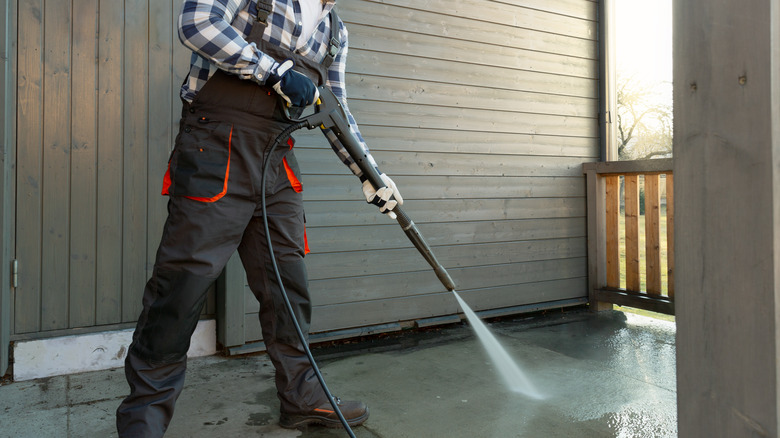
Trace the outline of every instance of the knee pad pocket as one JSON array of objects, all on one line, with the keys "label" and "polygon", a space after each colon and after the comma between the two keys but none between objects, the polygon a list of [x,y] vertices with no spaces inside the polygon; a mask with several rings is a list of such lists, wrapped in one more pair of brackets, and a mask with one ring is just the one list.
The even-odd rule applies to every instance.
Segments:
[{"label": "knee pad pocket", "polygon": [[207,291],[215,279],[202,277],[184,272],[162,272],[158,271],[148,283],[146,293],[153,294],[145,322],[140,329],[133,347],[138,356],[151,361],[160,362],[177,361],[184,357],[189,349],[191,336],[195,329],[206,299]]}]

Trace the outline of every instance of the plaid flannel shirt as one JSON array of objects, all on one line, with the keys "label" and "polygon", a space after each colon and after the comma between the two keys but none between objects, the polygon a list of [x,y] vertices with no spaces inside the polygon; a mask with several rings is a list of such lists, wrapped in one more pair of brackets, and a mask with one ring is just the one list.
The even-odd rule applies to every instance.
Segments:
[{"label": "plaid flannel shirt", "polygon": [[[263,83],[276,63],[274,59],[258,50],[255,44],[247,42],[245,38],[249,35],[257,12],[257,0],[185,0],[179,19],[179,37],[183,44],[193,51],[189,74],[181,89],[181,97],[190,103],[206,82],[218,68],[244,79]],[[316,29],[308,41],[299,40],[302,30],[300,24],[301,10],[297,0],[274,0],[273,11],[269,16],[263,39],[318,62],[323,60],[329,48],[330,30],[330,19],[326,19],[336,0],[326,0]],[[345,72],[348,47],[348,34],[343,22],[339,20],[339,33],[342,45],[328,71],[326,84],[340,100],[346,111],[350,127],[367,153],[371,163],[376,167],[376,163],[369,153],[355,120],[348,108],[345,85]],[[333,133],[329,129],[325,133],[333,149],[354,174],[362,179],[362,173]]]}]

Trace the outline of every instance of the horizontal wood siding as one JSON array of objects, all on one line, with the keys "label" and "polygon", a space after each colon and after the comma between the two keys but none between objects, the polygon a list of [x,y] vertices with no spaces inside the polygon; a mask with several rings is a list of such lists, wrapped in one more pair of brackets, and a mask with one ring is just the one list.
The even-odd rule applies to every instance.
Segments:
[{"label": "horizontal wood siding", "polygon": [[[165,215],[165,199],[159,193],[180,110],[178,90],[189,53],[178,41],[175,24],[181,1],[38,0],[18,2],[17,124],[18,128],[17,155],[16,257],[19,261],[19,286],[14,293],[14,339],[50,332],[62,335],[71,330],[103,326],[132,325],[140,313],[143,288],[150,274]],[[206,312],[215,313],[213,297]]]},{"label": "horizontal wood siding", "polygon": [[[393,177],[405,199],[405,211],[414,219],[442,264],[449,270],[464,298],[478,311],[587,296],[585,191],[580,164],[598,158],[597,103],[597,2],[581,0],[489,1],[339,0],[339,13],[350,31],[347,84],[350,107],[382,171]],[[308,236],[312,251],[307,258],[314,309],[312,328],[315,332],[454,314],[460,310],[397,225],[363,201],[359,183],[335,157],[320,133],[298,133],[296,149],[303,173]],[[246,288],[244,329],[247,341],[261,339],[256,300]]]},{"label": "horizontal wood siding", "polygon": [[[339,13],[351,31],[347,83],[351,109],[382,171],[393,176],[406,200],[405,207],[457,283],[465,299],[478,311],[586,296],[585,188],[580,165],[598,156],[597,98],[598,94],[597,2],[584,0],[485,1],[339,0]],[[19,263],[19,285],[13,298],[13,338],[132,324],[138,316],[144,284],[150,275],[165,216],[165,198],[158,194],[180,113],[178,90],[188,66],[189,51],[179,43],[175,25],[182,1],[32,0],[18,3],[16,94],[17,132],[15,250]],[[296,149],[304,176],[304,197],[311,254],[307,258],[314,305],[313,331],[325,331],[458,313],[458,308],[395,223],[364,202],[359,181],[339,162],[320,132],[299,132]],[[223,321],[221,339],[228,343],[259,341],[258,305],[244,283],[239,263],[233,262],[234,278],[219,283],[239,296],[219,302],[236,321]],[[217,305],[212,295],[205,313],[214,313]]]}]

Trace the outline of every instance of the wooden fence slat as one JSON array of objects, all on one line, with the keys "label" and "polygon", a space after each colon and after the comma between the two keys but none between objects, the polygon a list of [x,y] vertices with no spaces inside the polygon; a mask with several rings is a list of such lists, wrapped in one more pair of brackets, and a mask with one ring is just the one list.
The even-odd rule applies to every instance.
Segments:
[{"label": "wooden fence slat", "polygon": [[669,173],[666,177],[666,184],[667,208],[666,212],[667,218],[667,255],[668,287],[668,296],[673,299],[674,297],[674,214],[674,189],[673,174]]},{"label": "wooden fence slat", "polygon": [[74,79],[72,83],[72,107],[75,115],[72,119],[70,210],[70,237],[69,328],[95,325],[96,234],[97,199],[96,190],[97,168],[97,68],[98,0],[73,1],[73,38],[72,71]]},{"label": "wooden fence slat", "polygon": [[605,177],[606,191],[606,275],[606,286],[611,287],[620,288],[619,237],[618,220],[620,212],[620,200],[619,196],[620,186],[620,178],[616,175]]},{"label": "wooden fence slat", "polygon": [[634,291],[640,291],[639,248],[639,191],[638,176],[634,175],[629,175],[625,177],[624,191],[625,207],[625,231],[626,235],[625,239],[626,251],[626,289]]},{"label": "wooden fence slat", "polygon": [[[174,125],[171,121],[171,108],[173,104],[173,85],[171,81],[173,40],[170,28],[173,21],[171,5],[169,1],[149,1],[149,41],[148,46],[149,66],[156,72],[164,72],[165,74],[149,75],[148,88],[149,102],[146,116],[148,120],[148,161],[146,177],[147,235],[146,241],[147,269],[145,277],[149,277],[156,252],[161,238],[163,227],[167,214],[167,198],[161,195],[162,181],[173,140]],[[128,291],[133,295],[138,291]],[[177,37],[176,43],[180,44]]]},{"label": "wooden fence slat", "polygon": [[17,175],[16,188],[17,192],[16,223],[16,257],[21,260],[18,277],[19,285],[14,292],[14,333],[25,333],[38,331],[40,327],[41,235],[42,187],[42,144],[43,126],[40,122],[43,117],[43,56],[41,48],[43,44],[43,0],[31,0],[18,3],[18,47],[17,126]]},{"label": "wooden fence slat", "polygon": [[100,0],[99,10],[98,79],[98,129],[97,219],[96,324],[109,324],[122,321],[122,222],[122,210],[123,206],[122,185],[123,159],[123,124],[122,111],[123,79],[122,68],[124,28],[124,4],[113,0]]},{"label": "wooden fence slat", "polygon": [[43,101],[43,126],[42,236],[41,331],[68,328],[68,282],[70,260],[69,247],[69,192],[63,189],[70,186],[70,158],[71,108],[70,104],[71,72],[70,46],[71,38],[71,1],[58,0],[46,2],[44,10],[44,77],[45,91]]},{"label": "wooden fence slat", "polygon": [[659,187],[660,175],[645,175],[645,220],[646,266],[646,290],[648,294],[657,295],[661,295],[661,268],[660,245],[660,192]]},{"label": "wooden fence slat", "polygon": [[[0,21],[0,81],[0,102],[4,102],[0,110],[0,137],[2,141],[0,153],[4,154],[4,159],[0,161],[0,224],[0,266],[10,266],[14,257],[13,249],[15,240],[14,227],[16,198],[14,176],[14,166],[10,163],[16,163],[17,99],[18,72],[17,67],[17,15],[18,6],[17,2],[3,2],[0,6],[0,14],[7,19]],[[12,306],[12,272],[3,268],[0,272],[0,375],[5,375],[10,365],[10,337],[14,326]]]},{"label": "wooden fence slat", "polygon": [[148,121],[147,117],[148,105],[148,38],[149,34],[148,5],[147,0],[125,0],[124,72],[123,115],[124,124],[123,233],[122,317],[124,321],[136,321],[140,312],[142,291],[147,278],[147,197],[148,149]]}]

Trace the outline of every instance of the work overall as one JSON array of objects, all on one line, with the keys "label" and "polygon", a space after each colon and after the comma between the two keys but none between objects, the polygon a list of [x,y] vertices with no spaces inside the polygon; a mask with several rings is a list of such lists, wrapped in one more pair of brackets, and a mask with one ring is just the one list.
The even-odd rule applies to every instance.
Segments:
[{"label": "work overall", "polygon": [[[286,290],[304,334],[308,333],[311,311],[304,258],[305,252],[304,217],[300,182],[291,139],[285,139],[272,156],[267,156],[271,143],[288,124],[281,116],[277,94],[270,88],[218,71],[210,78],[191,103],[184,103],[179,131],[164,182],[163,192],[169,194],[168,213],[152,276],[144,290],[143,307],[125,363],[126,377],[132,392],[117,409],[117,427],[121,437],[137,436],[150,437],[162,436],[172,418],[175,402],[183,388],[187,352],[209,288],[237,248],[246,271],[249,286],[260,303],[260,318],[264,344],[276,370],[276,384],[282,411],[290,413],[308,412],[328,401],[309,363],[290,319],[271,268],[262,221],[260,190],[264,160],[271,160],[266,182],[267,215],[274,251]],[[247,40],[278,61],[293,58],[296,63],[295,69],[320,86],[326,81],[327,67],[263,40],[264,23],[257,21]],[[332,26],[333,34],[337,36],[339,26]]]}]

